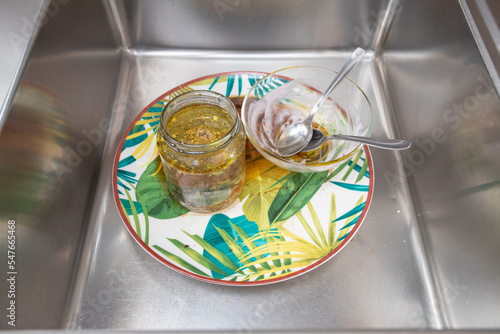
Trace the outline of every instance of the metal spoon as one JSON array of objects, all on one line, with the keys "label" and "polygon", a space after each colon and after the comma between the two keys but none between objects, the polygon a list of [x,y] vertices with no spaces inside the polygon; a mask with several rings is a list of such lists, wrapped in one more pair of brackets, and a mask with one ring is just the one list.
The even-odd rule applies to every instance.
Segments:
[{"label": "metal spoon", "polygon": [[284,157],[293,155],[303,150],[304,147],[310,142],[313,133],[312,122],[314,116],[324,102],[333,90],[350,72],[359,62],[362,58],[366,50],[358,47],[351,55],[319,100],[314,106],[306,119],[302,121],[293,123],[284,129],[277,141],[276,147],[279,154]]},{"label": "metal spoon", "polygon": [[358,136],[342,135],[331,135],[327,137],[319,130],[313,129],[313,132],[311,140],[301,151],[305,152],[312,151],[318,148],[325,142],[328,140],[336,139],[340,139],[358,142],[366,144],[370,146],[386,149],[397,150],[407,149],[411,146],[412,142],[408,140],[394,139],[386,139],[363,137]]}]

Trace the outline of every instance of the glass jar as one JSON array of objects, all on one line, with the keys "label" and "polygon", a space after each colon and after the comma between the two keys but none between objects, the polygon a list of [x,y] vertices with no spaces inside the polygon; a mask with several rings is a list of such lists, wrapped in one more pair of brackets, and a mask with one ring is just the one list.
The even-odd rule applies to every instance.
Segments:
[{"label": "glass jar", "polygon": [[193,211],[200,212],[213,212],[228,206],[238,197],[243,187],[245,179],[245,133],[237,111],[232,101],[219,93],[208,91],[192,91],[178,96],[171,100],[165,107],[161,116],[158,134],[158,146],[170,193],[180,204]]}]

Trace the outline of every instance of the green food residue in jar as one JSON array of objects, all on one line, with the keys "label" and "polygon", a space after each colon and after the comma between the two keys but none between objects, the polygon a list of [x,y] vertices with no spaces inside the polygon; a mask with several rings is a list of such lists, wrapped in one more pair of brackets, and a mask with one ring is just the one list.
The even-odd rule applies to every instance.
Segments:
[{"label": "green food residue in jar", "polygon": [[166,127],[167,133],[174,139],[185,144],[200,145],[212,143],[222,138],[229,133],[232,127],[232,121],[227,114],[222,108],[212,105],[204,104],[202,105],[192,105],[185,108],[168,120]]}]

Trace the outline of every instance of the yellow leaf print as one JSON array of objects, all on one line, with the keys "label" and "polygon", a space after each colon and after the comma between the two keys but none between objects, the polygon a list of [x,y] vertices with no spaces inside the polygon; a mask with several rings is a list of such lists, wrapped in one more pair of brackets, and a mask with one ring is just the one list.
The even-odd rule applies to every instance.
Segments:
[{"label": "yellow leaf print", "polygon": [[246,198],[243,207],[243,211],[248,220],[253,221],[257,224],[260,230],[265,230],[269,229],[269,221],[268,214],[269,208],[281,185],[279,181],[289,172],[276,166],[264,158],[260,157],[246,164],[246,180],[245,185],[239,197],[242,202]]}]

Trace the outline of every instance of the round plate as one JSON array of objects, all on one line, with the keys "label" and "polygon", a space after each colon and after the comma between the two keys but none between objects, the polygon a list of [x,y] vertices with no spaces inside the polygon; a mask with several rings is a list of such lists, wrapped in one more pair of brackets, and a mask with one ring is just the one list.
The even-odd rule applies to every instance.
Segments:
[{"label": "round plate", "polygon": [[231,72],[211,75],[190,81],[167,92],[154,101],[142,111],[125,132],[116,154],[113,172],[113,191],[118,210],[126,227],[135,240],[151,255],[170,268],[195,279],[225,285],[258,285],[278,282],[300,275],[317,267],[338,253],[352,238],[362,223],[370,204],[373,191],[373,164],[368,147],[364,146],[346,162],[330,171],[314,173],[295,173],[277,167],[259,155],[247,140],[246,181],[239,199],[232,206],[216,213],[206,214],[193,213],[184,208],[169,195],[156,144],[156,137],[161,111],[167,102],[181,93],[193,90],[212,90],[228,96],[239,108],[246,93],[266,73],[254,72]]}]

